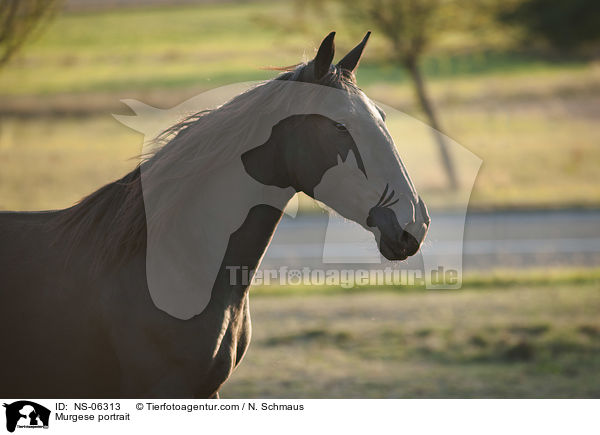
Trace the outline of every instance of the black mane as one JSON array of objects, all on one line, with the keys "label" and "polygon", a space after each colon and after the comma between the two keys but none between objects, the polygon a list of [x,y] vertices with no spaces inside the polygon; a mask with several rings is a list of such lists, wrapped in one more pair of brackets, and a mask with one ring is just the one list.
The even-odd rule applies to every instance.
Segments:
[{"label": "black mane", "polygon": [[[154,164],[152,158],[137,167],[120,179],[106,185],[85,197],[75,205],[59,212],[49,225],[51,230],[57,233],[57,242],[66,243],[70,248],[70,253],[83,243],[95,248],[95,263],[98,267],[109,264],[113,266],[120,264],[146,248],[147,224],[141,178],[141,166]],[[328,73],[316,81],[312,79],[311,62],[298,65],[292,70],[282,73],[273,80],[308,82],[344,90],[356,95],[360,90],[357,85],[353,73],[332,65]],[[188,133],[192,127],[207,115],[219,109],[197,112],[169,128],[158,137],[162,139],[170,138],[159,153],[168,153],[170,145]]]}]

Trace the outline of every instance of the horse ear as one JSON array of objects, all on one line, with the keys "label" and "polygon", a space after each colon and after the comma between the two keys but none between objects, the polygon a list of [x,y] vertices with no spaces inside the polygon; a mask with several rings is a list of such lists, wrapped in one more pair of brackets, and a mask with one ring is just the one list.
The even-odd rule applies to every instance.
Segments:
[{"label": "horse ear", "polygon": [[344,69],[350,72],[354,72],[354,71],[358,65],[364,49],[370,36],[371,32],[368,31],[362,41],[347,54],[337,65],[340,69]]},{"label": "horse ear", "polygon": [[322,42],[319,48],[316,56],[313,61],[314,67],[314,71],[315,79],[319,79],[323,77],[329,70],[333,59],[335,50],[335,46],[334,42],[335,32],[332,32],[326,36]]}]

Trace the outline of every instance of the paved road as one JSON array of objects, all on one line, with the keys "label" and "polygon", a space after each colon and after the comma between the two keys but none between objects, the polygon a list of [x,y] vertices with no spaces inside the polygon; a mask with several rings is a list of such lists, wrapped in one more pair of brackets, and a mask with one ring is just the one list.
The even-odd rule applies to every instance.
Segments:
[{"label": "paved road", "polygon": [[[569,210],[559,211],[472,213],[467,215],[464,231],[463,266],[465,271],[510,268],[572,266],[600,266],[600,210]],[[285,215],[263,262],[263,267],[296,266],[316,267],[323,264],[323,245],[327,247],[326,257],[337,264],[368,263],[380,262],[371,237],[366,231],[361,236],[352,228],[353,224],[338,220],[331,221],[326,214],[298,216],[294,219]],[[441,256],[454,255],[461,249],[460,237],[456,236],[455,228],[460,227],[461,217],[451,213],[435,214],[432,225],[437,225],[436,240],[428,242],[425,255]],[[411,267],[422,265],[422,258],[416,256],[406,264]]]}]

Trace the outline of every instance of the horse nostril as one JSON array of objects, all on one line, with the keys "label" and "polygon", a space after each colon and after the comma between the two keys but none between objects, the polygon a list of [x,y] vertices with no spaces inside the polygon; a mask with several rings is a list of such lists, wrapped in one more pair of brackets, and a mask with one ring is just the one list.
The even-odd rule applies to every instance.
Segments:
[{"label": "horse nostril", "polygon": [[422,217],[425,224],[428,228],[431,221],[431,219],[426,206],[421,197],[419,195],[419,205]]}]

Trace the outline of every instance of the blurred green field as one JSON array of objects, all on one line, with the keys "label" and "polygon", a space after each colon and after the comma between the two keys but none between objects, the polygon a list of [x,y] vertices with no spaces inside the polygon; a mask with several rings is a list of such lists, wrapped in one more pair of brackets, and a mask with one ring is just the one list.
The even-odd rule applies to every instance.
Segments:
[{"label": "blurred green field", "polygon": [[510,397],[549,398],[600,397],[600,298],[598,273],[550,281],[525,280],[508,286],[468,285],[461,291],[376,291],[298,293],[285,288],[278,289],[282,294],[251,292],[253,340],[241,365],[221,390],[223,398],[257,397],[300,398],[499,398]]},{"label": "blurred green field", "polygon": [[39,210],[63,208],[72,205],[84,196],[105,184],[123,175],[134,167],[138,160],[133,157],[141,153],[142,136],[120,124],[114,119],[108,115],[95,118],[38,118],[33,120],[7,119],[0,120],[0,209],[9,210]]},{"label": "blurred green field", "polygon": [[[97,13],[74,13],[63,15],[53,22],[41,38],[31,45],[19,60],[1,75],[0,95],[41,95],[65,92],[124,91],[135,89],[193,86],[203,88],[226,83],[264,78],[273,75],[258,68],[280,62],[297,63],[299,54],[310,45],[301,35],[286,35],[283,39],[281,33],[261,24],[260,18],[263,5],[255,3],[239,4],[166,7],[157,8],[121,9]],[[289,14],[289,4],[268,3],[269,11],[274,14]]]},{"label": "blurred green field", "polygon": [[[440,98],[441,113],[447,133],[459,143],[479,156],[483,161],[471,198],[471,209],[600,206],[600,176],[598,165],[600,158],[600,127],[596,120],[600,99],[585,85],[600,82],[600,74],[590,66],[587,70],[572,72],[574,82],[581,87],[570,95],[535,96],[532,90],[528,100],[495,99],[456,103]],[[28,118],[4,116],[0,121],[0,209],[42,209],[66,207],[102,185],[119,177],[134,166],[142,144],[142,136],[117,122],[107,113],[81,117],[36,117]],[[416,187],[432,206],[452,206],[452,198],[443,191],[445,180],[435,157],[420,160],[414,155],[408,168],[409,172],[423,171],[431,167],[426,178],[420,177]],[[478,88],[492,87],[495,80],[506,88],[536,81],[531,78],[464,79],[464,86]],[[545,78],[547,87],[560,91],[565,76],[559,74]],[[391,89],[383,85],[373,85],[373,99],[387,92],[409,92],[398,87]],[[410,137],[401,137],[396,142],[410,145]],[[447,81],[448,88],[453,89],[461,84],[457,79],[454,83]],[[433,83],[433,89],[447,89],[438,83]],[[113,113],[128,113],[125,109],[115,109]],[[415,161],[427,168],[416,168]]]},{"label": "blurred green field", "polygon": [[[289,2],[247,2],[190,6],[119,9],[91,13],[87,12],[62,14],[0,74],[0,94],[10,102],[12,96],[45,96],[69,93],[141,92],[152,89],[185,90],[178,96],[197,90],[234,82],[269,78],[275,76],[273,72],[261,70],[261,67],[290,65],[311,58],[322,37],[333,28],[337,28],[336,45],[338,54],[348,51],[360,36],[332,16],[330,25],[312,21],[308,27],[298,20],[300,12]],[[427,77],[441,79],[525,72],[546,75],[548,71],[575,71],[587,68],[587,64],[575,60],[556,62],[531,54],[521,54],[503,51],[507,37],[499,30],[486,38],[468,33],[447,37],[424,59],[423,66]],[[406,85],[407,75],[402,69],[381,60],[388,48],[383,37],[374,33],[358,73],[362,87],[382,83]],[[449,41],[460,40],[460,50]],[[292,30],[292,23],[298,26]]]},{"label": "blurred green field", "polygon": [[[287,2],[118,9],[95,13],[71,13],[61,15],[0,74],[0,209],[41,209],[65,207],[133,167],[141,146],[141,137],[110,118],[110,113],[127,111],[118,100],[133,97],[158,107],[169,108],[204,90],[227,83],[274,77],[274,72],[259,69],[266,65],[289,65],[312,56],[321,36],[331,29],[320,23],[303,32],[292,32],[285,27],[300,14]],[[578,61],[560,62],[503,51],[502,34],[478,41],[466,34],[457,38],[470,50],[460,52],[447,44],[436,47],[423,63],[446,134],[484,160],[471,200],[471,208],[549,207],[600,206],[599,142],[600,65]],[[357,78],[369,96],[421,119],[421,114],[415,106],[412,89],[403,70],[380,61],[385,44],[375,32]],[[452,197],[445,194],[443,173],[432,169],[430,178],[416,187],[438,207],[452,206]],[[338,31],[337,51],[348,50],[359,37],[332,20]]]}]

